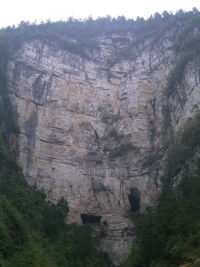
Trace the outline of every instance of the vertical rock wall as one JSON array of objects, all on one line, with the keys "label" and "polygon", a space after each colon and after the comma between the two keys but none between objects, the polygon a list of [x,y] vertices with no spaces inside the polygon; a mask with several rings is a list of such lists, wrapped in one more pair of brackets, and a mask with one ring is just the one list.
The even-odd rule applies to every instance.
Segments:
[{"label": "vertical rock wall", "polygon": [[[160,174],[160,167],[165,150],[169,131],[166,121],[170,121],[170,128],[175,132],[199,107],[199,64],[192,62],[188,67],[182,83],[175,93],[169,96],[166,95],[167,78],[175,63],[175,57],[172,47],[173,34],[168,33],[155,43],[149,38],[139,43],[134,42],[135,37],[128,34],[119,36],[115,35],[108,37],[97,37],[98,49],[91,51],[87,50],[87,57],[72,53],[60,48],[58,44],[43,40],[35,40],[24,42],[9,63],[8,70],[10,94],[17,111],[20,133],[18,142],[19,148],[19,162],[29,183],[44,189],[48,200],[56,203],[62,196],[68,201],[69,207],[68,223],[74,222],[81,223],[84,216],[99,216],[106,235],[101,245],[104,250],[108,251],[115,265],[119,265],[127,256],[130,250],[133,238],[130,230],[133,226],[128,213],[154,204],[161,188],[159,178]],[[129,57],[119,56],[128,49]]]}]

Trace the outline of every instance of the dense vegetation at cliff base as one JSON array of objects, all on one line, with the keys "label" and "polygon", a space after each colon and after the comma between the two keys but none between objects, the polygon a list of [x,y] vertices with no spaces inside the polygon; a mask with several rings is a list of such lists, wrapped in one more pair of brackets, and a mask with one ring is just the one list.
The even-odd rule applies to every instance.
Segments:
[{"label": "dense vegetation at cliff base", "polygon": [[[200,114],[196,114],[198,115],[185,125],[184,129],[169,150],[166,162],[166,168],[163,177],[164,188],[156,208],[147,210],[144,214],[135,215],[137,240],[133,247],[133,251],[128,260],[127,267],[176,267],[182,264],[188,264],[187,267],[196,267],[200,266],[200,159],[199,155],[200,141]],[[176,186],[174,185],[173,178],[178,176],[182,177],[181,182]]]},{"label": "dense vegetation at cliff base", "polygon": [[49,266],[84,267],[94,266],[105,267],[110,266],[110,262],[107,256],[103,253],[96,250],[94,244],[96,241],[92,236],[92,231],[87,225],[81,226],[65,224],[65,219],[68,209],[66,202],[62,198],[57,205],[51,205],[45,202],[45,195],[28,185],[15,161],[4,145],[2,139],[0,141],[0,266],[5,267]]}]

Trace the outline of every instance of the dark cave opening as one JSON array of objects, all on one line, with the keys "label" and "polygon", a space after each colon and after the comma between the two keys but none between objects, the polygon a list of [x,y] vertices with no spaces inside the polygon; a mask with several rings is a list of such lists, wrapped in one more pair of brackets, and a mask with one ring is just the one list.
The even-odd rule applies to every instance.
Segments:
[{"label": "dark cave opening", "polygon": [[131,208],[131,212],[135,212],[139,210],[140,208],[140,193],[137,188],[131,188],[130,193],[128,196],[129,201]]},{"label": "dark cave opening", "polygon": [[84,224],[89,223],[100,223],[101,221],[101,216],[96,215],[92,214],[81,214],[82,223]]},{"label": "dark cave opening", "polygon": [[109,226],[108,225],[107,221],[103,221],[103,225],[105,226]]}]

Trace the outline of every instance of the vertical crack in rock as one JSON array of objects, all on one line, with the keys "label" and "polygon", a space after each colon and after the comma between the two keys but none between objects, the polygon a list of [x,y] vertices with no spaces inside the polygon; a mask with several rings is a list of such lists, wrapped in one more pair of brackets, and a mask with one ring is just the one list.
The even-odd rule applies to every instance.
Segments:
[{"label": "vertical crack in rock", "polygon": [[27,138],[27,143],[26,150],[27,155],[26,162],[26,169],[30,169],[32,165],[33,156],[33,152],[35,148],[35,140],[36,138],[35,133],[38,120],[37,111],[33,111],[28,119],[25,123],[25,131]]},{"label": "vertical crack in rock", "polygon": [[51,84],[53,75],[52,74],[48,81],[47,82],[46,76],[47,76],[44,72],[37,77],[32,86],[32,88],[33,98],[36,103],[41,105],[44,104],[47,99],[48,94],[50,87],[51,89]]}]

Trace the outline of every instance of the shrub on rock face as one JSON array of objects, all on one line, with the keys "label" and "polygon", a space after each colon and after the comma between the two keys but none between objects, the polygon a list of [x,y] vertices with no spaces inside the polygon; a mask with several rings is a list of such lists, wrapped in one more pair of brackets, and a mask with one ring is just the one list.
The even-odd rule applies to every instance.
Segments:
[{"label": "shrub on rock face", "polygon": [[132,152],[138,152],[139,150],[139,148],[130,143],[125,143],[127,144],[122,144],[117,147],[116,147],[111,151],[109,155],[111,159],[112,158],[113,158],[125,156],[129,153]]}]

